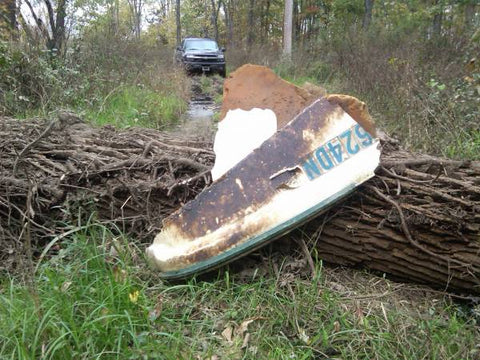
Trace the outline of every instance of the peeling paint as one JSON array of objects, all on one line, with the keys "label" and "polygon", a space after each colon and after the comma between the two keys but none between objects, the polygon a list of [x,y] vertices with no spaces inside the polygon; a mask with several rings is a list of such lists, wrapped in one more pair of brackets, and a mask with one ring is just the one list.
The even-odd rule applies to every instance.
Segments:
[{"label": "peeling paint", "polygon": [[[380,153],[377,140],[368,135],[352,118],[337,105],[332,104],[324,99],[319,99],[299,114],[289,123],[247,156],[196,198],[164,221],[164,227],[147,251],[150,261],[164,272],[178,271],[206,261],[238,247],[259,234],[267,232],[296,217],[313,209],[318,212],[318,205],[373,176],[375,169],[378,165]],[[309,163],[310,170],[304,168],[305,161]]]}]

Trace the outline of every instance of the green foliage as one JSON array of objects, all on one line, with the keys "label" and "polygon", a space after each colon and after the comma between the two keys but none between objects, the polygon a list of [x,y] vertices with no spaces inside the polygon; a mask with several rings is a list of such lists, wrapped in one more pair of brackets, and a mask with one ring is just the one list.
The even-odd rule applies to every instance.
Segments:
[{"label": "green foliage", "polygon": [[332,2],[332,6],[334,13],[335,11],[336,16],[344,18],[349,18],[362,15],[364,10],[363,5],[363,0],[336,0]]},{"label": "green foliage", "polygon": [[86,117],[94,124],[101,125],[111,124],[121,128],[136,126],[160,128],[164,128],[174,123],[186,109],[187,105],[185,101],[174,94],[167,95],[163,95],[149,89],[136,86],[124,86],[115,89],[105,97],[99,108],[87,109]]},{"label": "green foliage", "polygon": [[65,103],[74,101],[76,95],[81,89],[82,85],[73,80],[78,76],[78,70],[74,67],[66,67],[61,60],[48,52],[24,48],[14,43],[0,42],[0,114],[21,116],[36,109],[47,111]]},{"label": "green foliage", "polygon": [[[184,74],[172,68],[171,62],[167,60],[165,54],[171,55],[171,51],[162,47],[154,48],[140,56],[137,54],[146,46],[141,42],[125,42],[103,36],[93,38],[91,46],[80,47],[68,53],[66,59],[60,59],[47,52],[43,52],[30,48],[21,48],[16,43],[0,43],[0,114],[21,117],[39,113],[43,115],[59,108],[69,108],[86,114],[87,118],[97,125],[111,123],[122,127],[135,125],[162,128],[176,121],[181,113],[186,109],[186,100],[188,96],[188,83]],[[87,45],[85,38],[83,45]]]},{"label": "green foliage", "polygon": [[[186,359],[219,357],[229,359],[243,358],[248,359],[308,359],[320,354],[333,358],[358,359],[408,359],[431,358],[445,359],[476,358],[478,334],[475,319],[456,306],[431,294],[418,296],[418,289],[408,290],[382,279],[359,275],[350,280],[349,275],[323,268],[321,262],[316,261],[315,276],[311,278],[291,271],[299,266],[298,261],[288,256],[282,264],[272,263],[247,273],[220,271],[207,281],[194,279],[174,284],[163,283],[152,270],[148,270],[139,251],[128,239],[114,235],[101,225],[89,222],[58,246],[58,253],[39,265],[31,286],[23,286],[16,278],[0,277],[0,358],[31,359]],[[344,284],[338,284],[338,276],[343,276]],[[372,292],[381,294],[380,300]]]}]

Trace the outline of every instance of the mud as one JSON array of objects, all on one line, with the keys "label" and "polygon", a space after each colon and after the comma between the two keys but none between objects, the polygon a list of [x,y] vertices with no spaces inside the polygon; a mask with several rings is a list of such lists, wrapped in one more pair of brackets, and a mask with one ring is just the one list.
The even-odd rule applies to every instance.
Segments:
[{"label": "mud", "polygon": [[241,67],[231,74],[225,82],[223,104],[221,110],[220,118],[223,119],[228,111],[238,108],[245,110],[249,110],[255,107],[263,109],[272,109],[275,113],[277,117],[278,128],[282,127],[291,120],[301,111],[309,105],[315,100],[325,95],[324,89],[319,88],[315,91],[311,91],[294,85],[280,78],[270,69],[263,66],[247,64]]},{"label": "mud", "polygon": [[203,90],[201,84],[202,80],[206,80],[200,76],[195,76],[191,78],[192,83],[191,90],[191,97],[189,102],[187,111],[182,115],[179,122],[174,131],[177,133],[199,136],[211,140],[213,140],[216,129],[215,122],[215,115],[220,111],[220,105],[215,103],[215,96],[222,94],[223,82],[214,77],[207,78],[210,84],[212,84],[210,91]]},{"label": "mud", "polygon": [[340,94],[329,94],[321,87],[307,82],[299,87],[278,77],[271,69],[263,66],[247,64],[234,71],[225,82],[223,102],[219,119],[223,119],[228,111],[239,108],[245,110],[249,110],[253,108],[270,109],[276,114],[278,128],[283,127],[299,113],[317,99],[325,97],[330,103],[338,105],[374,137],[376,137],[375,124],[369,113],[365,103],[351,96]]}]

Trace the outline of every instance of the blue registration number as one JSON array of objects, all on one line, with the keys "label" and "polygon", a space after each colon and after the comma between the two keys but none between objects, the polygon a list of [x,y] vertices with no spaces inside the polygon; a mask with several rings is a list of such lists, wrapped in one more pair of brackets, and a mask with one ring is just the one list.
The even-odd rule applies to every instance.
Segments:
[{"label": "blue registration number", "polygon": [[303,170],[309,179],[313,180],[337,166],[358,153],[363,149],[371,145],[373,141],[371,135],[367,132],[358,124],[357,124],[329,141],[318,148],[307,157],[301,165]]}]

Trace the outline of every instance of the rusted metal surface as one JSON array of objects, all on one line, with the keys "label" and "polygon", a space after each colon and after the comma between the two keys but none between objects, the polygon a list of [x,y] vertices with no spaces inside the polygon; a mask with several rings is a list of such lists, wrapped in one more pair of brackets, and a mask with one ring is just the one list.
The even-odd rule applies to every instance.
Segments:
[{"label": "rusted metal surface", "polygon": [[[310,204],[308,192],[325,192],[328,196],[328,183],[317,182],[318,178],[328,178],[323,175],[342,164],[350,158],[373,144],[373,138],[351,119],[338,105],[332,104],[324,98],[318,100],[308,107],[293,120],[261,145],[198,196],[164,221],[164,228],[147,252],[149,259],[163,271],[178,270],[209,259],[237,246],[257,235],[313,207],[315,203]],[[353,177],[351,182],[358,183],[373,175],[373,169],[363,170]],[[317,183],[323,189],[317,190],[311,183]],[[320,202],[326,195],[318,195]],[[332,189],[337,186],[333,180]],[[295,197],[295,192],[299,194],[299,198]]]}]

